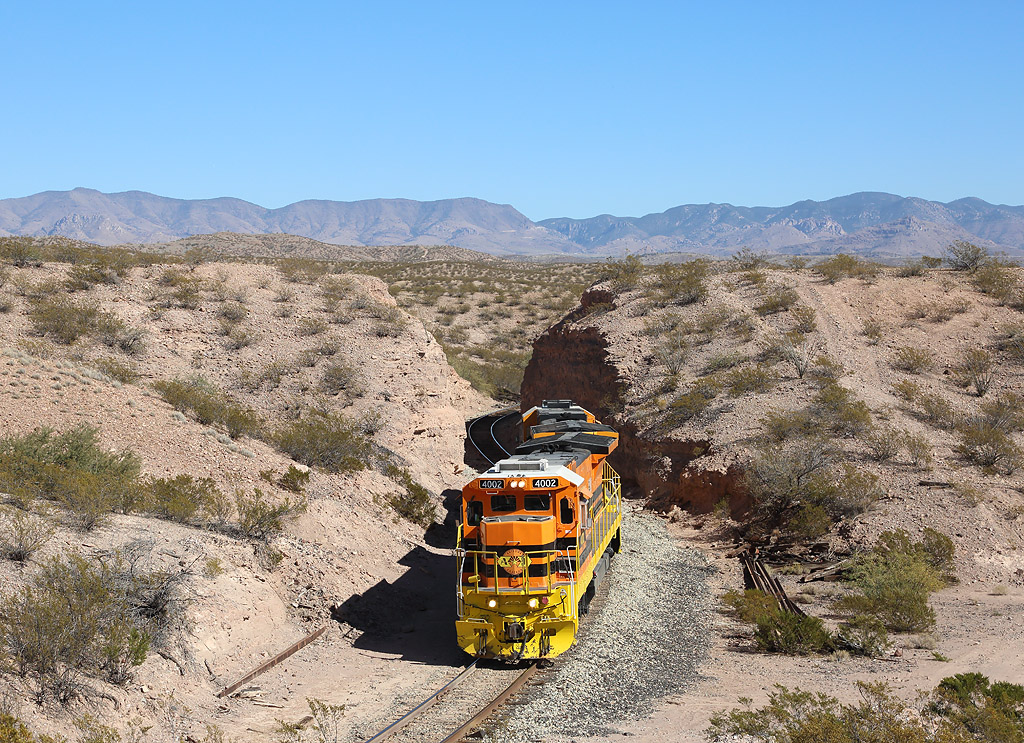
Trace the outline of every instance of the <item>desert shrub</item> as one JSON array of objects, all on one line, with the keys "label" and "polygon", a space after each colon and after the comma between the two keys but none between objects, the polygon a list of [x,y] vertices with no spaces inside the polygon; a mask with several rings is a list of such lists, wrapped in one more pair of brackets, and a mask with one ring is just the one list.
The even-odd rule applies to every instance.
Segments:
[{"label": "desert shrub", "polygon": [[775,652],[794,655],[828,652],[833,646],[833,638],[820,618],[776,610],[757,619],[754,636],[759,648],[767,652]]},{"label": "desert shrub", "polygon": [[748,357],[740,353],[734,352],[729,352],[710,357],[705,364],[703,368],[703,374],[707,375],[720,371],[731,369],[739,365],[748,360]]},{"label": "desert shrub", "polygon": [[1024,324],[1016,323],[1011,323],[1003,326],[1000,330],[1000,337],[997,343],[1000,350],[1005,351],[1012,360],[1018,362],[1024,361]]},{"label": "desert shrub", "polygon": [[793,320],[794,324],[794,330],[803,334],[808,334],[813,332],[816,328],[816,312],[813,308],[806,305],[801,305],[790,308],[790,316]]},{"label": "desert shrub", "polygon": [[864,434],[871,427],[871,414],[867,404],[856,398],[853,392],[835,382],[827,382],[812,399],[811,411],[823,426],[835,433],[847,436],[858,436]]},{"label": "desert shrub", "polygon": [[297,325],[297,331],[298,335],[307,337],[321,334],[326,332],[328,328],[328,323],[321,318],[302,318]]},{"label": "desert shrub", "polygon": [[722,600],[724,607],[727,612],[741,621],[750,624],[755,623],[760,617],[778,610],[778,600],[773,596],[757,589],[748,589],[743,591],[732,590],[728,591],[723,595]]},{"label": "desert shrub", "polygon": [[289,467],[277,480],[277,484],[284,489],[297,494],[301,494],[304,490],[310,478],[310,473],[308,469],[301,469],[290,464]]},{"label": "desert shrub", "polygon": [[309,466],[316,466],[332,472],[341,473],[357,471],[366,468],[366,461],[370,454],[370,443],[359,429],[359,425],[339,414],[313,412],[306,417],[289,423],[276,431],[272,437],[275,445],[294,459]]},{"label": "desert shrub", "polygon": [[934,358],[929,350],[911,346],[905,346],[898,349],[890,361],[891,365],[898,370],[917,375],[934,367]]},{"label": "desert shrub", "polygon": [[236,301],[226,301],[218,308],[218,316],[232,325],[240,322],[246,318],[248,314],[248,309],[243,303]]},{"label": "desert shrub", "polygon": [[1024,716],[1022,710],[1024,687],[1008,683],[992,683],[982,674],[960,674],[943,680],[927,699],[920,713],[908,711],[906,703],[885,684],[858,682],[861,698],[858,704],[843,704],[833,697],[776,686],[766,706],[756,709],[749,706],[714,715],[706,734],[709,740],[716,743],[741,739],[753,743],[809,743],[814,740],[835,743],[967,743],[971,741],[990,741],[994,743],[1018,743],[1024,736]]},{"label": "desert shrub", "polygon": [[929,595],[944,586],[943,572],[952,569],[953,545],[949,539],[935,530],[929,530],[922,542],[913,542],[904,530],[883,533],[872,551],[859,557],[846,576],[858,593],[842,597],[836,603],[837,608],[853,615],[865,615],[877,618],[889,631],[904,632],[921,632],[932,628],[935,620],[934,612],[928,604]]},{"label": "desert shrub", "polygon": [[62,344],[69,345],[94,330],[100,311],[94,302],[75,302],[63,295],[30,301],[28,315],[34,333],[51,338]]},{"label": "desert shrub", "polygon": [[256,436],[262,434],[262,422],[257,414],[233,401],[231,397],[200,376],[167,380],[158,380],[152,383],[154,388],[166,402],[179,411],[193,414],[198,421],[206,425],[220,425],[233,439],[245,435]]},{"label": "desert shrub", "polygon": [[389,502],[399,515],[425,528],[434,522],[437,517],[437,512],[427,489],[414,481],[409,471],[390,462],[384,469],[384,474],[399,483],[402,489],[399,493],[391,496]]},{"label": "desert shrub", "polygon": [[18,237],[0,237],[0,260],[14,267],[39,266],[42,262],[42,254],[30,238]]},{"label": "desert shrub", "polygon": [[793,438],[801,438],[811,436],[817,429],[817,420],[809,410],[795,410],[785,411],[769,410],[761,420],[762,429],[766,438],[770,441],[781,443]]},{"label": "desert shrub", "polygon": [[991,354],[983,349],[972,348],[966,351],[961,359],[960,363],[956,365],[953,371],[958,383],[964,386],[973,386],[976,394],[983,397],[989,389],[994,378],[994,360]]},{"label": "desert shrub", "polygon": [[824,354],[816,357],[813,362],[813,366],[809,375],[821,384],[826,384],[833,383],[847,373],[841,363]]},{"label": "desert shrub", "polygon": [[858,468],[848,463],[843,463],[836,478],[836,489],[833,496],[823,501],[822,506],[834,518],[851,516],[864,512],[884,495],[878,477],[872,473]]},{"label": "desert shrub", "polygon": [[226,329],[224,341],[224,346],[230,350],[239,350],[247,347],[253,344],[257,340],[257,336],[254,332],[239,325],[234,325]]},{"label": "desert shrub", "polygon": [[295,518],[307,509],[305,499],[296,501],[286,498],[281,502],[276,504],[271,503],[260,489],[254,488],[252,494],[242,489],[236,492],[236,506],[239,518],[238,525],[239,532],[245,537],[259,541],[265,541],[283,530],[286,520]]},{"label": "desert shrub", "polygon": [[1024,395],[1008,391],[993,399],[991,398],[982,402],[980,408],[980,413],[985,424],[1002,431],[1011,432],[1024,431]]},{"label": "desert shrub", "polygon": [[832,257],[822,261],[814,266],[814,270],[822,276],[828,283],[832,284],[843,278],[850,277],[870,278],[876,275],[878,270],[877,266],[864,262],[853,256],[842,254],[838,254]]},{"label": "desert shrub", "polygon": [[620,260],[608,258],[602,268],[601,280],[607,281],[620,290],[635,288],[644,272],[644,266],[640,258],[635,255],[627,255]]},{"label": "desert shrub", "polygon": [[86,290],[97,284],[116,284],[120,278],[116,272],[108,267],[100,264],[76,264],[69,269],[65,279],[64,286],[70,292]]},{"label": "desert shrub", "polygon": [[104,374],[125,384],[131,384],[139,380],[140,375],[134,364],[130,362],[126,362],[114,357],[102,357],[91,362],[92,366]]},{"label": "desert shrub", "polygon": [[992,259],[984,262],[976,268],[972,277],[972,282],[979,291],[993,297],[999,303],[1004,305],[1014,303],[1019,299],[1020,289],[1015,272],[1003,261]]},{"label": "desert shrub", "polygon": [[747,271],[757,269],[768,265],[767,253],[759,252],[747,247],[743,247],[729,257],[733,267],[738,270]]},{"label": "desert shrub", "polygon": [[50,539],[54,532],[54,526],[47,520],[16,507],[1,507],[0,512],[0,555],[15,562],[24,562]]},{"label": "desert shrub", "polygon": [[943,257],[953,270],[973,272],[981,266],[989,257],[988,249],[963,240],[955,240],[951,245],[944,249]]},{"label": "desert shrub", "polygon": [[131,679],[132,669],[143,662],[160,627],[178,607],[174,594],[175,582],[164,573],[145,573],[119,555],[111,559],[91,561],[77,555],[67,558],[54,557],[22,588],[0,597],[0,640],[6,648],[16,673],[35,682],[39,701],[50,696],[65,704],[83,693],[82,675],[98,678],[122,685]]},{"label": "desert shrub", "polygon": [[190,522],[201,512],[207,511],[210,504],[217,500],[220,491],[211,478],[195,478],[187,474],[181,474],[171,478],[153,478],[147,484],[145,498],[145,509],[163,518],[181,522]]},{"label": "desert shrub", "polygon": [[358,372],[355,367],[345,362],[340,361],[328,365],[324,370],[320,385],[321,390],[327,394],[334,395],[344,392],[356,392],[358,388]]},{"label": "desert shrub", "polygon": [[884,624],[876,617],[868,615],[857,615],[847,618],[840,627],[835,639],[835,646],[854,654],[875,657],[883,655],[890,646],[887,631]]},{"label": "desert shrub", "polygon": [[896,268],[896,275],[904,278],[920,276],[925,274],[927,267],[921,259],[907,261]]},{"label": "desert shrub", "polygon": [[880,322],[871,318],[863,320],[862,331],[867,340],[870,345],[877,345],[883,336],[884,328]]},{"label": "desert shrub", "polygon": [[795,330],[780,337],[774,351],[778,353],[781,358],[792,365],[797,376],[802,379],[810,368],[816,344]]},{"label": "desert shrub", "polygon": [[991,471],[1012,474],[1020,464],[1022,453],[1020,449],[1007,433],[982,421],[972,421],[960,425],[957,429],[960,440],[956,447],[957,453],[970,462]]},{"label": "desert shrub", "polygon": [[695,380],[690,389],[677,397],[668,405],[668,421],[675,425],[680,425],[700,414],[709,407],[710,403],[718,394],[719,386],[716,380],[707,377]]},{"label": "desert shrub", "polygon": [[112,452],[99,447],[97,429],[81,426],[59,434],[48,428],[40,428],[28,434],[0,439],[0,487],[23,503],[41,497],[61,503],[84,528],[91,529],[110,512],[121,509],[123,504],[134,502],[140,463],[138,457],[130,451]]},{"label": "desert shrub", "polygon": [[864,440],[872,459],[879,462],[886,462],[892,460],[899,454],[903,438],[900,432],[891,426],[872,426]]},{"label": "desert shrub", "polygon": [[735,397],[750,393],[764,393],[770,391],[778,381],[778,377],[771,368],[763,364],[759,364],[755,366],[746,366],[734,369],[725,375],[723,381],[731,396]]},{"label": "desert shrub", "polygon": [[904,434],[902,443],[906,450],[911,461],[915,466],[924,467],[930,465],[933,459],[932,449],[932,445],[927,437],[908,432]]},{"label": "desert shrub", "polygon": [[706,279],[710,272],[710,262],[703,258],[681,263],[662,263],[655,267],[653,285],[661,302],[683,305],[692,304],[704,298],[707,292]]},{"label": "desert shrub", "polygon": [[762,316],[779,313],[789,310],[799,299],[797,293],[791,288],[779,286],[766,287],[763,294],[761,302],[754,307],[755,311]]}]

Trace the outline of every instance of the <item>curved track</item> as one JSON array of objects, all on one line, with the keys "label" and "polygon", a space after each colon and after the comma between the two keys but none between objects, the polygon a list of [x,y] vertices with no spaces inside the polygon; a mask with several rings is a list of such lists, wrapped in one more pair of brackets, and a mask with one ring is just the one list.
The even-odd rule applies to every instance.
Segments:
[{"label": "curved track", "polygon": [[414,743],[458,743],[479,726],[528,682],[538,669],[538,664],[533,664],[525,669],[502,666],[481,666],[479,661],[473,661],[457,676],[397,720],[364,742],[367,743]]},{"label": "curved track", "polygon": [[511,452],[503,446],[498,437],[495,429],[504,421],[511,418],[520,418],[518,410],[511,410],[507,409],[479,417],[470,421],[467,425],[467,437],[474,448],[488,463],[493,464],[503,458],[510,456]]}]

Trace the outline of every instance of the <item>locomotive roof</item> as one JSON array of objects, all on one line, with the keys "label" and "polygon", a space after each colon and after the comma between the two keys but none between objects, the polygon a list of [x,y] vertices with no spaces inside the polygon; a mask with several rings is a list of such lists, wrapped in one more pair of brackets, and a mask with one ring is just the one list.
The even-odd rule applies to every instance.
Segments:
[{"label": "locomotive roof", "polygon": [[563,432],[592,432],[599,431],[615,433],[616,431],[613,427],[598,423],[590,423],[583,420],[562,420],[530,427],[531,436],[540,433]]},{"label": "locomotive roof", "polygon": [[599,454],[608,455],[615,440],[611,437],[584,432],[569,431],[553,435],[529,440],[516,447],[516,454],[528,454],[536,452],[582,451],[585,456],[592,454]]}]

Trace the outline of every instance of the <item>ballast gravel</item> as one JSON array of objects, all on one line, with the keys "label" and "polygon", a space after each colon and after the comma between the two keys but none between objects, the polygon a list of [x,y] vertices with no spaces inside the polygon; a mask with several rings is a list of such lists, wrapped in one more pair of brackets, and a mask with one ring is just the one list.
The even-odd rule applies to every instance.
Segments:
[{"label": "ballast gravel", "polygon": [[557,741],[615,733],[625,723],[650,716],[658,702],[685,689],[697,679],[698,668],[709,647],[714,604],[707,580],[714,570],[698,550],[682,546],[668,534],[663,519],[626,502],[622,529],[623,551],[616,556],[583,624],[577,644],[542,674],[543,682],[529,688],[496,714],[482,731],[482,740],[492,743],[522,743],[526,741]]}]

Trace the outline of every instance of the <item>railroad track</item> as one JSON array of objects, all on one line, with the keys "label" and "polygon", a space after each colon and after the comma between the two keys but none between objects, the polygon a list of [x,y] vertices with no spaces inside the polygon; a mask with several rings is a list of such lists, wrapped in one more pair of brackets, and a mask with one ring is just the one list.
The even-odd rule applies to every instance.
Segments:
[{"label": "railroad track", "polygon": [[367,739],[364,743],[458,743],[486,721],[490,716],[528,683],[540,667],[535,663],[524,669],[499,666],[481,666],[480,661],[473,661],[461,673],[378,733]]},{"label": "railroad track", "polygon": [[799,606],[790,599],[775,576],[771,574],[766,565],[748,552],[740,554],[740,559],[744,570],[745,584],[749,587],[758,589],[775,597],[783,610],[803,616],[807,615]]},{"label": "railroad track", "polygon": [[519,411],[506,409],[501,411],[484,415],[470,421],[467,426],[467,435],[471,444],[488,463],[493,464],[499,460],[512,455],[498,440],[495,429],[503,421],[510,418],[519,418]]}]

